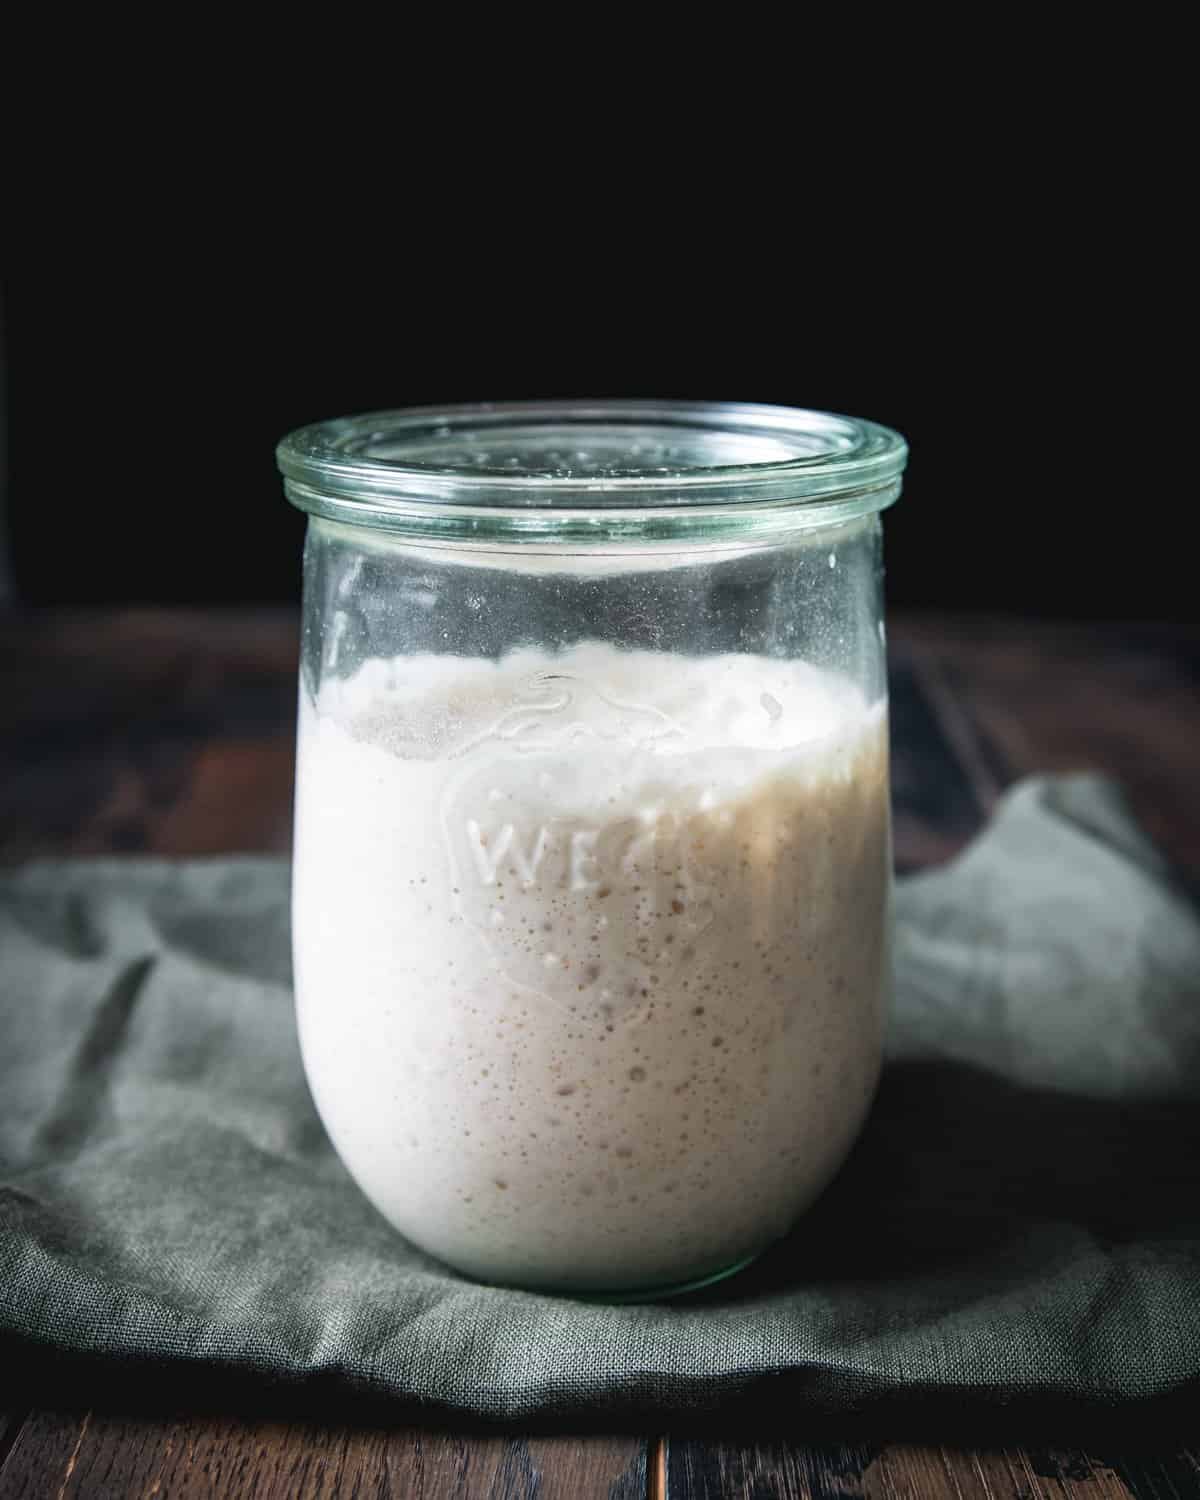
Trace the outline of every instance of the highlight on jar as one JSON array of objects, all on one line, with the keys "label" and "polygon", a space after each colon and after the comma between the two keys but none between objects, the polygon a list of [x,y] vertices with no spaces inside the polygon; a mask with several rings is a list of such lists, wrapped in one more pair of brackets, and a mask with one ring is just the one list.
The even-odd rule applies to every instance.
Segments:
[{"label": "highlight on jar", "polygon": [[898,434],[867,421],[813,411],[745,404],[604,401],[408,409],[324,422],[288,435],[277,450],[288,498],[307,512],[293,898],[296,1007],[306,1078],[331,1141],[361,1190],[413,1246],[484,1282],[620,1300],[682,1292],[738,1271],[789,1229],[835,1176],[867,1116],[879,1074],[889,992],[891,874],[881,512],[898,497],[907,449]]}]

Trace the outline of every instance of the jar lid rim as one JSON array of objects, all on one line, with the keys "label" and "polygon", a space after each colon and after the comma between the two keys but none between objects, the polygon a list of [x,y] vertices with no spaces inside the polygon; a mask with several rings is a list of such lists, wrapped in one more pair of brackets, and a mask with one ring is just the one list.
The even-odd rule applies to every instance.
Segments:
[{"label": "jar lid rim", "polygon": [[674,512],[719,506],[797,505],[859,498],[861,511],[879,508],[896,495],[908,448],[899,433],[873,422],[822,411],[754,403],[607,399],[519,401],[417,407],[369,413],[310,424],[285,435],[275,451],[289,497],[303,509],[332,518],[374,525],[397,524],[413,505],[530,513],[583,511]]}]

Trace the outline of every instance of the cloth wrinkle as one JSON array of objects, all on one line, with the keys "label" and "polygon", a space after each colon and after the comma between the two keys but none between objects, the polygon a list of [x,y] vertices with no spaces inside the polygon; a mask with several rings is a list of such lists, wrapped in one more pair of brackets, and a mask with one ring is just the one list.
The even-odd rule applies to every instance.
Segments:
[{"label": "cloth wrinkle", "polygon": [[57,1153],[83,1142],[98,1132],[102,1122],[111,1111],[111,1071],[121,1058],[123,1042],[137,1004],[158,959],[153,952],[128,961],[97,1004],[93,1017],[82,1033],[56,1099],[35,1133],[32,1144],[41,1153]]}]

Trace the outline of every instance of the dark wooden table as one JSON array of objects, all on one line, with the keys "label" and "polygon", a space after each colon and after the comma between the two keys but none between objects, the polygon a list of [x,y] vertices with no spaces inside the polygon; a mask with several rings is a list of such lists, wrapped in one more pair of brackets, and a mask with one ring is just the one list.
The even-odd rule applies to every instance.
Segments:
[{"label": "dark wooden table", "polygon": [[[96,1389],[93,1404],[59,1409],[33,1404],[12,1369],[0,1372],[0,1498],[211,1497],[572,1497],[873,1497],[1169,1500],[1200,1495],[1200,1449],[1168,1444],[1148,1452],[1037,1446],[971,1450],[907,1441],[822,1442],[820,1433],[799,1428],[793,1441],[763,1443],[666,1435],[474,1437],[400,1427],[235,1414],[155,1413],[124,1410]],[[297,632],[293,611],[142,611],[12,616],[0,620],[0,698],[7,721],[0,743],[0,858],[8,862],[38,853],[152,852],[178,855],[288,849]],[[897,860],[904,871],[947,859],[976,832],[1009,781],[1029,771],[1098,768],[1121,778],[1144,822],[1185,873],[1200,876],[1200,799],[1193,794],[1200,733],[1200,629],[1054,626],[981,618],[924,618],[893,621],[891,643]]]}]

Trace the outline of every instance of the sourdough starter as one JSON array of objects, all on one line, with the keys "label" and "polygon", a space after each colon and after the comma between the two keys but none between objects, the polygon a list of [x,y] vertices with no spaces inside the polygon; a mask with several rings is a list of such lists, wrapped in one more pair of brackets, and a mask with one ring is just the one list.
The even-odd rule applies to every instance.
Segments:
[{"label": "sourdough starter", "polygon": [[380,1211],[416,1245],[482,1280],[566,1289],[634,1289],[702,1277],[744,1258],[781,1233],[835,1173],[863,1121],[878,1074],[887,984],[889,851],[885,713],[847,681],[802,663],[737,656],[688,658],[585,644],[561,653],[517,652],[496,663],[441,655],[374,661],[301,705],[294,904],[297,1003],[305,1067],[321,1116],[345,1164]]}]

